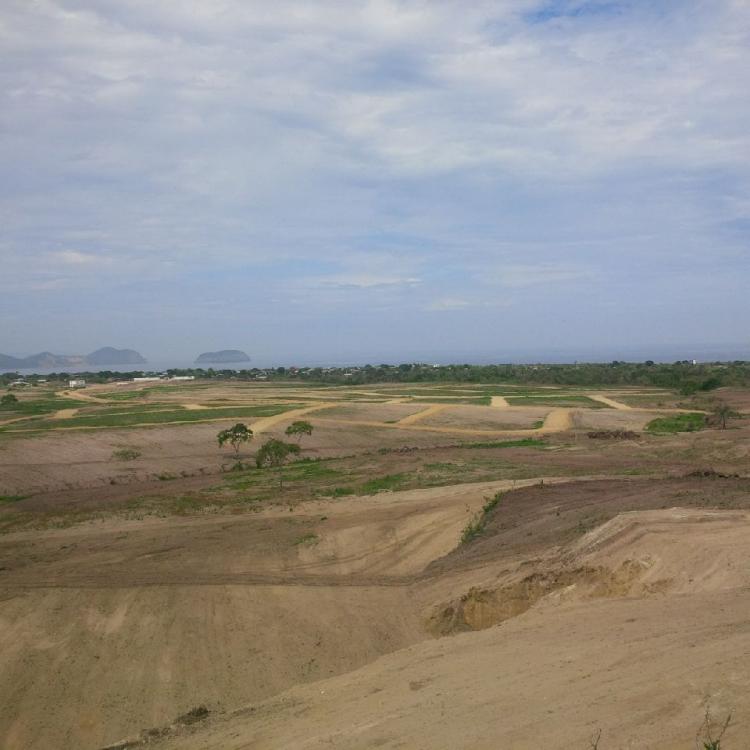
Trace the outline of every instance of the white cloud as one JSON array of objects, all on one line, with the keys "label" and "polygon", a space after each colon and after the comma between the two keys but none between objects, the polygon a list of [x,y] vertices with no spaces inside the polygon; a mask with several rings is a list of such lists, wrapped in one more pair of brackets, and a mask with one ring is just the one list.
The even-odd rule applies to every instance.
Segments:
[{"label": "white cloud", "polygon": [[371,288],[389,286],[413,286],[420,283],[419,278],[406,276],[370,274],[366,273],[343,273],[322,277],[314,277],[308,282],[312,286],[346,288]]},{"label": "white cloud", "polygon": [[592,278],[594,274],[590,269],[567,267],[563,265],[547,264],[510,264],[500,265],[500,266],[489,272],[483,272],[481,280],[485,283],[509,287],[525,287],[539,285],[560,284],[580,280]]},{"label": "white cloud", "polygon": [[[713,258],[725,258],[735,278],[746,279],[750,120],[745,71],[750,68],[750,13],[744,1],[617,4],[617,14],[606,12],[607,3],[550,4],[541,0],[371,0],[302,2],[298,0],[38,0],[6,0],[0,9],[0,161],[9,189],[0,193],[3,267],[13,280],[0,280],[4,290],[47,286],[51,298],[59,278],[67,289],[117,294],[123,309],[151,282],[161,304],[182,302],[185,288],[249,295],[260,308],[284,308],[287,300],[314,300],[354,312],[362,294],[405,317],[405,311],[462,311],[461,318],[489,303],[497,287],[507,287],[516,299],[594,279],[609,284],[618,277],[660,281],[664,301],[679,270],[702,284]],[[578,8],[578,13],[538,13],[554,7]]]},{"label": "white cloud", "polygon": [[66,265],[79,266],[86,266],[96,264],[108,263],[109,259],[92,253],[88,253],[75,250],[64,250],[51,253],[52,259],[60,262]]},{"label": "white cloud", "polygon": [[430,311],[451,311],[463,309],[469,307],[471,303],[463,299],[449,297],[445,297],[434,301],[427,304],[426,309]]}]

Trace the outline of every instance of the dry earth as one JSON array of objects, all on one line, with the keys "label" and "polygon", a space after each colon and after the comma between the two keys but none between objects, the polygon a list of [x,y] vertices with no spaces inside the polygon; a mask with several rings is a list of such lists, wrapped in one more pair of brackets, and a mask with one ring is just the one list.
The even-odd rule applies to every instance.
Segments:
[{"label": "dry earth", "polygon": [[[597,725],[604,728],[608,746],[675,747],[693,735],[707,697],[717,711],[735,709],[739,727],[749,728],[750,604],[745,550],[750,539],[748,480],[605,480],[559,484],[550,478],[506,495],[484,536],[452,553],[467,518],[496,490],[510,488],[509,482],[439,488],[306,504],[294,513],[271,509],[248,518],[215,517],[127,522],[113,520],[66,529],[6,535],[0,549],[0,694],[4,707],[0,733],[3,748],[98,748],[161,725],[203,703],[217,716],[203,730],[168,740],[175,747],[218,748],[413,747],[417,748],[580,747]],[[722,510],[695,510],[707,504],[724,506]]]},{"label": "dry earth", "polygon": [[[100,520],[2,534],[0,544],[0,746],[6,750],[97,750],[127,740],[136,748],[145,737],[159,748],[340,748],[492,749],[585,748],[601,728],[600,748],[690,748],[706,709],[735,717],[722,746],[732,750],[750,734],[750,478],[750,430],[739,422],[734,429],[611,442],[586,438],[586,427],[639,429],[660,411],[619,401],[653,394],[607,392],[601,409],[509,406],[501,396],[490,406],[402,403],[398,389],[364,389],[357,395],[380,403],[347,402],[356,393],[263,387],[262,401],[307,403],[301,410],[251,421],[256,432],[279,436],[293,418],[309,419],[316,429],[304,448],[307,456],[363,455],[375,476],[482,460],[530,477],[300,502],[295,490],[260,509],[127,519],[113,512],[139,492],[165,497],[211,486],[228,456],[215,445],[216,423],[17,435],[0,443],[2,492],[36,493],[12,505],[16,512],[64,513],[90,507],[103,512]],[[545,446],[478,452],[456,446],[484,436],[544,436]],[[228,398],[244,405],[242,390],[228,384],[215,390],[185,389],[167,395],[186,407]],[[460,545],[462,532],[498,490],[504,493],[474,540]],[[174,720],[203,704],[210,715],[190,725]],[[133,462],[116,462],[111,453],[126,446],[143,453]],[[83,410],[105,388],[75,392]],[[152,481],[160,470],[189,475],[171,482]],[[750,404],[743,392],[726,393],[737,409]],[[736,476],[686,475],[709,467]]]}]

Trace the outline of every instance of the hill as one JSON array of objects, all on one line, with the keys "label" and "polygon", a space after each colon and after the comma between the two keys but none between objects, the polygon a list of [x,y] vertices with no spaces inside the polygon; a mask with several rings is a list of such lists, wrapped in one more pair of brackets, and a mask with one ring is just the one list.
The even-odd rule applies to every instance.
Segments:
[{"label": "hill", "polygon": [[116,349],[112,347],[103,347],[88,355],[59,355],[47,351],[21,358],[0,354],[0,367],[7,369],[53,368],[58,367],[66,368],[73,367],[130,364],[141,364],[147,362],[137,351],[129,349]]},{"label": "hill", "polygon": [[123,364],[141,364],[146,363],[146,359],[136,351],[131,349],[117,349],[110,347],[103,347],[86,356],[86,363],[94,365]]},{"label": "hill", "polygon": [[228,350],[221,350],[213,352],[206,352],[201,354],[196,358],[195,362],[199,364],[212,363],[229,363],[250,362],[250,357],[243,351],[230,349]]}]

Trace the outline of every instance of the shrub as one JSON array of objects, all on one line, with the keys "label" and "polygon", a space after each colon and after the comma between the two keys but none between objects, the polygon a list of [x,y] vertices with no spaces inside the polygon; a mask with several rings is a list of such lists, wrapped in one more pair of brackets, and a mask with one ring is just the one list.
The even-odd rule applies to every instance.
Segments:
[{"label": "shrub", "polygon": [[122,461],[129,461],[134,460],[141,456],[141,452],[139,450],[132,448],[123,448],[115,450],[112,454],[112,458]]}]

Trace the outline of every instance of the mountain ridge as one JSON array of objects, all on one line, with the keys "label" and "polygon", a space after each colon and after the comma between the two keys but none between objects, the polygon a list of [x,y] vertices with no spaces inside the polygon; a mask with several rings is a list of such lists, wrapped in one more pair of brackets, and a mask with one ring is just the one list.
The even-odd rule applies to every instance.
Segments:
[{"label": "mountain ridge", "polygon": [[61,355],[46,351],[20,358],[0,353],[0,367],[7,368],[27,369],[34,367],[50,368],[55,367],[77,367],[89,365],[103,365],[144,364],[147,360],[138,352],[131,349],[118,349],[107,346],[98,349],[87,355]]}]

